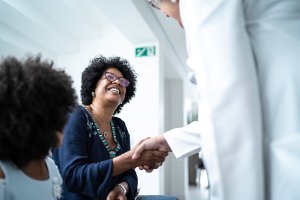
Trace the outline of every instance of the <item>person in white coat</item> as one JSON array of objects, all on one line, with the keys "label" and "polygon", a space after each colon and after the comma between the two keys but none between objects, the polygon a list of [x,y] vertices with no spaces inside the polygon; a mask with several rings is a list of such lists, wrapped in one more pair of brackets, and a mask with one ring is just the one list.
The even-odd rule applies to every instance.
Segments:
[{"label": "person in white coat", "polygon": [[186,157],[202,149],[205,164],[207,169],[211,187],[211,200],[293,200],[300,199],[300,103],[300,0],[174,0],[149,0],[153,7],[160,9],[166,15],[176,19],[185,31],[189,57],[187,63],[195,72],[199,92],[201,96],[199,121],[181,128],[174,129],[162,135],[146,139],[136,148],[135,159],[145,149],[157,149],[173,151],[177,158]]}]

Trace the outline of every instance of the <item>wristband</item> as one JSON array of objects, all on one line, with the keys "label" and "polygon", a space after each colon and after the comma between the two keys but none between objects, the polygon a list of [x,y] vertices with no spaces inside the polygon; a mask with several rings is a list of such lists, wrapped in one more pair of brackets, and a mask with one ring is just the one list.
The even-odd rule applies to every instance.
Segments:
[{"label": "wristband", "polygon": [[127,192],[127,191],[125,187],[121,184],[120,183],[116,185],[119,186],[125,195]]}]

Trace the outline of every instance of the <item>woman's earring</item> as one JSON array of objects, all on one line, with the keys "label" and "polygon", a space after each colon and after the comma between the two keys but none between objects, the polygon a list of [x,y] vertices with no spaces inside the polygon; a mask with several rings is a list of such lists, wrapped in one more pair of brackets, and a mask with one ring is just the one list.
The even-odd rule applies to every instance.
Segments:
[{"label": "woman's earring", "polygon": [[95,92],[92,92],[91,94],[94,98],[96,96]]}]

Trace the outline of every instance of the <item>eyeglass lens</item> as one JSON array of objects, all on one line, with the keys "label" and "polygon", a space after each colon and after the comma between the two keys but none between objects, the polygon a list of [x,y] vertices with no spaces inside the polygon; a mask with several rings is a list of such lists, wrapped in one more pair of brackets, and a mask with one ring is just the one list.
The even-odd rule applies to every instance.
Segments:
[{"label": "eyeglass lens", "polygon": [[109,72],[105,72],[105,75],[106,79],[112,82],[118,79],[120,83],[121,86],[126,87],[131,83],[127,80],[128,79],[122,77],[118,77],[114,74]]}]

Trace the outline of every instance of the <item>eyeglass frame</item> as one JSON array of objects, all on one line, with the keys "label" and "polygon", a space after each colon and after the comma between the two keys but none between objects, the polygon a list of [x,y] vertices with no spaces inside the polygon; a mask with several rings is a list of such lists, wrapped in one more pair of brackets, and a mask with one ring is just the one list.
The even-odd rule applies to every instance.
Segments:
[{"label": "eyeglass frame", "polygon": [[[121,86],[126,88],[127,87],[130,85],[130,81],[123,77],[119,77],[114,74],[110,72],[105,72],[104,75],[105,79],[107,79],[107,80],[112,82],[118,80],[119,80]],[[107,76],[107,74],[109,74],[113,76],[114,77],[113,79],[109,79]],[[129,84],[124,85],[124,81],[128,83]]]}]

